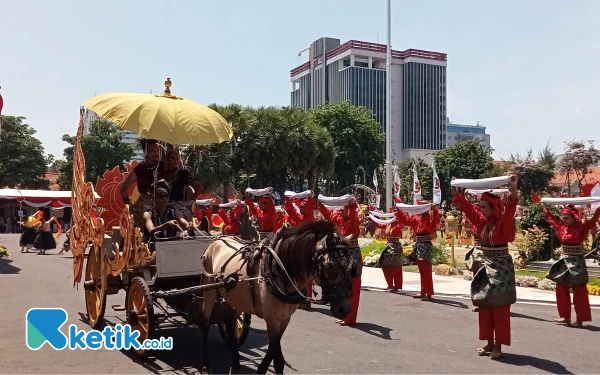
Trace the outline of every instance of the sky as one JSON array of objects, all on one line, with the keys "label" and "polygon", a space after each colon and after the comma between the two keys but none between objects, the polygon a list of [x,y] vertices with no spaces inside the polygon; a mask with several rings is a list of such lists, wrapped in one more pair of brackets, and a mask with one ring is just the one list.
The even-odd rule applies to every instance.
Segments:
[{"label": "sky", "polygon": [[[79,108],[89,97],[106,92],[162,92],[166,77],[172,78],[172,93],[207,105],[237,103],[254,106],[290,105],[289,70],[307,61],[307,54],[297,55],[319,37],[386,43],[386,0],[258,0],[180,1],[138,0],[71,1],[67,0],[0,0],[0,83],[4,104],[2,115],[25,116],[47,152],[60,159],[67,144],[61,141],[62,134],[75,134],[79,119]],[[392,49],[399,50],[413,48],[448,53],[447,105],[450,122],[462,124],[480,124],[487,127],[496,159],[507,158],[511,152],[524,153],[530,146],[535,151],[542,149],[548,141],[557,154],[564,150],[564,142],[573,138],[594,139],[600,115],[600,22],[600,0],[582,0],[574,2],[550,0],[505,1],[449,0],[408,1],[392,0]]]}]

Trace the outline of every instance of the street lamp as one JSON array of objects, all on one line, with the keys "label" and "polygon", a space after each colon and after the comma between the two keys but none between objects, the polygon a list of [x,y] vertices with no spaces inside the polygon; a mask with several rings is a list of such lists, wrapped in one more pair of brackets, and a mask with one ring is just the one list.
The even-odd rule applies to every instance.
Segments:
[{"label": "street lamp", "polygon": [[451,212],[450,211],[447,215],[445,222],[446,228],[446,233],[450,236],[451,240],[451,251],[452,267],[455,268],[456,266],[455,258],[454,241],[454,237],[457,233],[458,227],[457,219],[455,218]]}]

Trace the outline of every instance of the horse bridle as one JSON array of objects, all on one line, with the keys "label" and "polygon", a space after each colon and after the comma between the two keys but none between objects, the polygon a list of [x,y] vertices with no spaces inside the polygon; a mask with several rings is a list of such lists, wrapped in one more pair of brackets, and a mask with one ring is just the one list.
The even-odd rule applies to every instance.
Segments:
[{"label": "horse bridle", "polygon": [[[321,239],[319,248],[313,256],[313,274],[317,276],[322,291],[321,295],[321,299],[314,302],[320,304],[326,304],[332,299],[343,299],[352,297],[352,284],[350,280],[353,271],[355,267],[353,258],[348,255],[348,247],[338,235],[334,235],[334,245],[327,245],[327,238]],[[328,264],[325,260],[325,255],[329,255],[332,258],[348,257],[348,267],[345,271],[342,279],[337,284],[330,284],[329,279]],[[330,262],[330,264],[335,262]]]}]

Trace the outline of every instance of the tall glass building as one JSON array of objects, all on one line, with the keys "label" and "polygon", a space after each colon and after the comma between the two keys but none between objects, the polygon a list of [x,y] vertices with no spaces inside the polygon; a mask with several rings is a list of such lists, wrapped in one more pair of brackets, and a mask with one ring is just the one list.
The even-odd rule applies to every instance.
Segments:
[{"label": "tall glass building", "polygon": [[[386,111],[386,45],[351,40],[341,45],[339,39],[321,38],[311,44],[309,61],[293,69],[290,74],[292,84],[291,105],[307,109],[318,107],[328,102],[334,103],[346,100],[369,109],[385,131]],[[446,144],[446,54],[412,49],[404,51],[392,51],[392,114],[391,123],[392,151],[395,163],[413,157],[432,158],[431,151],[443,149]]]}]

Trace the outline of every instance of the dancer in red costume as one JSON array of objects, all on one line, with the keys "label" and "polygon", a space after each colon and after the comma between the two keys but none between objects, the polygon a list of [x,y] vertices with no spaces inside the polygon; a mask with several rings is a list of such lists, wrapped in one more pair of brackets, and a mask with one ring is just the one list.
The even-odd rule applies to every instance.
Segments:
[{"label": "dancer in red costume", "polygon": [[193,207],[192,211],[194,215],[197,220],[199,229],[209,234],[212,227],[212,223],[213,211],[212,207],[213,199],[205,199],[203,200],[197,200]]},{"label": "dancer in red costume", "polygon": [[[307,191],[296,194],[292,192],[287,192],[284,201],[284,207],[289,216],[289,223],[293,226],[303,223],[307,223],[316,221],[314,213],[316,206],[316,202],[311,191]],[[305,197],[299,199],[294,196],[305,196]]]},{"label": "dancer in red costume", "polygon": [[[273,234],[280,228],[277,227],[278,219],[274,200],[272,196],[273,188],[269,187],[269,188],[256,190],[248,188],[246,191],[247,195],[245,202],[251,215],[257,218],[259,232],[260,238],[272,238]],[[252,195],[259,196],[259,201],[258,206],[253,202]]]},{"label": "dancer in red costume", "polygon": [[417,258],[416,262],[419,270],[421,282],[421,290],[420,294],[413,295],[413,298],[419,298],[425,301],[430,301],[434,293],[434,289],[432,275],[432,239],[435,238],[437,228],[440,222],[440,216],[436,205],[425,201],[418,201],[418,205],[430,205],[432,210],[421,214],[411,215],[404,214],[401,210],[396,210],[396,218],[398,222],[412,228],[415,232],[416,242],[413,250]]},{"label": "dancer in red costume", "polygon": [[[401,241],[404,225],[398,221],[394,216],[392,219],[382,219],[378,218],[376,213],[371,212],[369,217],[376,227],[385,231],[387,243],[385,248],[381,254],[379,260],[379,266],[381,267],[388,286],[387,290],[395,292],[402,288],[403,280],[403,273],[402,268],[404,260],[403,248]],[[393,209],[390,209],[390,214],[394,213]]]},{"label": "dancer in red costume", "polygon": [[[559,318],[554,321],[558,324],[580,328],[583,322],[592,321],[587,285],[589,279],[582,244],[588,237],[589,231],[595,227],[600,215],[600,209],[596,210],[592,218],[584,223],[580,220],[579,213],[576,207],[572,205],[568,205],[561,210],[562,220],[556,219],[548,209],[544,206],[544,212],[549,223],[557,230],[562,246],[564,256],[553,265],[548,272],[547,278],[556,282],[556,295]],[[570,290],[573,290],[573,303],[576,314],[576,321],[571,324],[571,301]]]},{"label": "dancer in red costume", "polygon": [[516,228],[514,219],[518,201],[517,180],[516,176],[511,176],[509,182],[510,196],[504,206],[501,197],[487,192],[481,194],[480,211],[476,210],[473,205],[456,187],[452,188],[454,195],[453,203],[459,208],[476,227],[482,247],[484,259],[484,264],[474,277],[471,286],[471,295],[474,305],[479,306],[479,339],[487,341],[487,345],[476,350],[480,356],[490,356],[493,360],[502,357],[502,345],[511,346],[510,306],[517,301],[513,259],[508,250],[508,243],[514,241]]},{"label": "dancer in red costume", "polygon": [[345,237],[351,237],[349,248],[350,254],[356,261],[357,269],[354,277],[352,277],[352,297],[350,301],[352,305],[352,310],[345,320],[337,320],[336,323],[343,325],[354,325],[356,322],[360,298],[362,267],[362,258],[358,242],[358,238],[360,234],[359,222],[357,210],[358,206],[355,198],[350,198],[345,206],[335,211],[330,210],[321,203],[318,208],[319,212],[323,215],[325,219],[336,223],[339,233]]},{"label": "dancer in red costume", "polygon": [[[243,211],[242,203],[239,200],[231,203],[235,203],[235,205],[231,204],[221,204],[218,213],[224,223],[223,233],[231,235],[234,234],[239,234],[239,219],[240,215]],[[229,210],[225,212],[225,208],[229,208]]]}]

